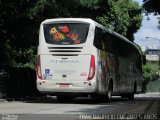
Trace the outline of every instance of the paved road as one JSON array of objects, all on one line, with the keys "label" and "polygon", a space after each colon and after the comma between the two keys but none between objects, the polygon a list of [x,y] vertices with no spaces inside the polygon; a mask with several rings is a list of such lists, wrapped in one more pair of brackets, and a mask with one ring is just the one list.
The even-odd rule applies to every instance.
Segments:
[{"label": "paved road", "polygon": [[29,101],[20,101],[4,102],[0,102],[0,120],[6,120],[5,118],[9,118],[7,120],[63,120],[61,119],[66,120],[97,119],[113,119],[132,118],[141,120],[142,119],[158,120],[159,118],[158,114],[160,114],[160,94],[144,94],[140,95],[136,95],[135,100],[131,101],[130,101],[126,99],[122,99],[119,97],[113,97],[112,102],[108,103],[96,103],[91,100],[92,99],[86,98],[79,98],[75,99],[72,103],[60,103],[54,98],[40,99]]}]

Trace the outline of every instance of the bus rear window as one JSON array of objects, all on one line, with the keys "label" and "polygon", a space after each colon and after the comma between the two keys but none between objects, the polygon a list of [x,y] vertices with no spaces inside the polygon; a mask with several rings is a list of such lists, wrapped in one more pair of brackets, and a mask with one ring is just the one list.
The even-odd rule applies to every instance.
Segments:
[{"label": "bus rear window", "polygon": [[51,44],[62,45],[66,45],[81,44],[85,42],[87,37],[89,28],[89,24],[85,23],[55,23],[53,24],[44,24],[44,34],[46,43]]}]

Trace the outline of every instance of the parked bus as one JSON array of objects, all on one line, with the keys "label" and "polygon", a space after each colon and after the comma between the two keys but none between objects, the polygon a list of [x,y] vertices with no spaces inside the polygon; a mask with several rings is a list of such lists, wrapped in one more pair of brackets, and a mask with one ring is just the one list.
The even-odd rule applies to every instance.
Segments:
[{"label": "parked bus", "polygon": [[46,94],[55,95],[59,101],[67,100],[71,100],[76,97],[81,96],[86,96],[90,95],[92,98],[101,99],[105,100],[110,101],[112,96],[116,95],[124,97],[131,99],[134,99],[134,93],[140,93],[142,88],[142,56],[136,45],[121,35],[108,29],[94,21],[90,19],[76,18],[64,18],[62,19],[48,19],[42,22],[40,26],[39,39],[38,53],[37,60],[37,87],[40,92]]}]

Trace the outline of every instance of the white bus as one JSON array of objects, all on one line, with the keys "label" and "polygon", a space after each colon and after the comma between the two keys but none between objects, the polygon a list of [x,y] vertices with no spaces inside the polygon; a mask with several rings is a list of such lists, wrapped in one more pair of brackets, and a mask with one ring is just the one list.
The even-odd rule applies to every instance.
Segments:
[{"label": "white bus", "polygon": [[59,101],[67,100],[71,100],[76,97],[81,96],[87,96],[89,95],[94,98],[99,99],[110,101],[112,95],[116,95],[129,98],[130,99],[134,99],[134,93],[140,93],[142,88],[142,56],[136,45],[124,37],[115,32],[113,32],[101,25],[94,21],[90,19],[76,18],[64,18],[62,19],[48,19],[42,22],[40,26],[39,39],[38,53],[37,60],[37,88],[41,93],[55,95]]}]

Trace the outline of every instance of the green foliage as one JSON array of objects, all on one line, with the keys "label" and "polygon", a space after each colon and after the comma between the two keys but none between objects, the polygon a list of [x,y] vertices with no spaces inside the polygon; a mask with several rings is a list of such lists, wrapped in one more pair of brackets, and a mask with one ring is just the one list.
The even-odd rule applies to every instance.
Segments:
[{"label": "green foliage", "polygon": [[132,41],[134,40],[133,34],[140,28],[142,20],[141,12],[141,8],[138,3],[134,2],[131,0],[69,0],[71,1],[62,0],[59,3],[59,0],[52,0],[48,1],[42,0],[38,0],[38,1],[34,7],[30,10],[29,14],[30,18],[36,19],[40,21],[44,20],[46,18],[68,17],[84,17],[91,18],[96,21],[113,30],[125,36]]},{"label": "green foliage", "polygon": [[133,34],[140,28],[142,20],[141,11],[141,9],[138,3],[134,2],[131,0],[110,0],[110,5],[109,3],[110,9],[105,11],[107,12],[101,16],[97,16],[97,20],[104,25],[125,36],[132,41],[134,40]]},{"label": "green foliage", "polygon": [[[34,54],[36,53],[35,49],[34,49],[37,43],[38,39],[38,27],[36,21],[33,20],[28,17],[27,18],[28,10],[28,9],[32,8],[34,4],[34,3],[29,0],[23,0],[19,1],[17,0],[13,1],[7,0],[0,0],[0,10],[3,12],[0,12],[0,19],[1,17],[0,24],[0,28],[1,26],[0,32],[1,40],[0,49],[1,47],[0,55],[2,59],[1,58],[0,65],[1,63],[13,66],[19,66],[19,64],[24,64],[22,65],[29,64],[33,64],[34,58],[33,57],[31,53],[30,55],[30,51],[35,51],[33,52]],[[29,59],[33,59],[33,60],[29,60]],[[32,66],[34,65],[29,65]],[[22,54],[23,52],[23,56]]]},{"label": "green foliage", "polygon": [[25,49],[26,50],[19,49],[19,51],[17,51],[13,50],[12,55],[12,56],[14,59],[15,60],[13,65],[16,67],[26,67],[30,68],[35,69],[35,62],[36,58],[35,54],[36,56],[35,50],[36,52],[36,48],[35,47],[31,47],[33,48]]},{"label": "green foliage", "polygon": [[143,66],[143,78],[145,82],[146,83],[150,83],[148,82],[153,81],[157,79],[158,77],[158,73],[157,73],[159,68],[158,65],[151,64],[147,63],[147,64]]}]

